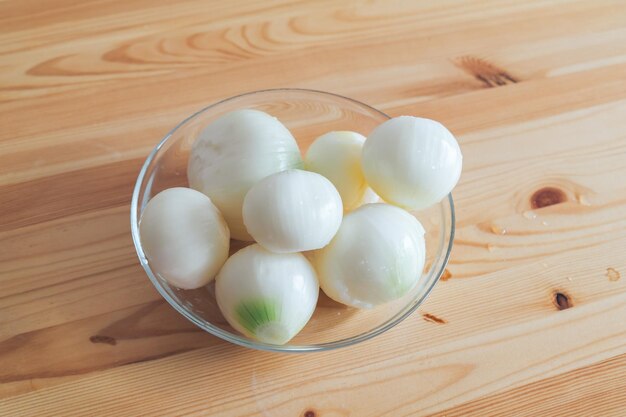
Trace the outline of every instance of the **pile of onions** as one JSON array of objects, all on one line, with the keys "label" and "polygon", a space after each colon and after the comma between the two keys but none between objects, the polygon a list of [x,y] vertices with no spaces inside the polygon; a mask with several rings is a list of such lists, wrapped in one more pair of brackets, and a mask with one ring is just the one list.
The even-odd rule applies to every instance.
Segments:
[{"label": "pile of onions", "polygon": [[[461,151],[453,135],[441,124],[432,120],[408,116],[391,119],[374,129],[367,138],[356,132],[343,131],[326,133],[313,142],[303,160],[294,137],[279,120],[258,110],[243,109],[228,113],[215,120],[200,133],[192,148],[188,165],[189,188],[172,188],[157,194],[144,208],[140,222],[140,233],[144,252],[155,273],[172,285],[184,289],[200,288],[215,280],[216,298],[219,308],[232,327],[248,337],[269,344],[286,344],[304,327],[314,312],[320,287],[332,299],[355,308],[370,308],[399,299],[416,287],[422,275],[425,261],[424,227],[405,209],[420,210],[437,203],[451,192],[460,177],[462,162]],[[257,242],[228,257],[230,238]]]}]

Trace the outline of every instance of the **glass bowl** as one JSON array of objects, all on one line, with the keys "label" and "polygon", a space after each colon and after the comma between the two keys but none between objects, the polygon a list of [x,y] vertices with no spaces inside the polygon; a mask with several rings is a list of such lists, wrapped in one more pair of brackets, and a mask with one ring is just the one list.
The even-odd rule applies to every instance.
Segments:
[{"label": "glass bowl", "polygon": [[[211,105],[188,117],[167,134],[148,156],[140,172],[133,192],[131,208],[131,230],[138,257],[149,278],[158,291],[179,313],[204,330],[227,341],[246,347],[270,351],[303,352],[326,350],[348,346],[367,340],[395,326],[417,309],[427,297],[442,274],[449,258],[455,230],[453,199],[450,195],[440,203],[426,210],[413,213],[422,223],[426,231],[426,266],[418,285],[403,298],[370,310],[353,309],[335,302],[320,292],[317,308],[311,319],[301,332],[286,345],[272,345],[252,340],[236,332],[224,319],[216,303],[213,284],[194,290],[182,290],[171,286],[152,268],[143,251],[138,223],[146,203],[161,190],[177,186],[187,186],[186,169],[191,145],[204,127],[223,114],[237,109],[248,108],[262,110],[276,117],[292,131],[303,153],[317,136],[333,130],[352,130],[367,136],[372,129],[389,118],[386,114],[358,101],[331,93],[301,89],[272,89],[242,94]],[[247,244],[232,240],[231,254]]]}]

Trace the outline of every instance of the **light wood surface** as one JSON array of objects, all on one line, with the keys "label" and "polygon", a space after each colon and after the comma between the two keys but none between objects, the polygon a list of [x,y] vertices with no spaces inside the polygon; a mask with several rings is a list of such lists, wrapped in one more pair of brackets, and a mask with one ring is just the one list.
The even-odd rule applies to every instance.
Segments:
[{"label": "light wood surface", "polygon": [[[293,1],[113,0],[1,0],[0,9],[0,416],[188,415],[261,416],[399,416],[436,415],[597,416],[626,415],[626,4],[622,1]],[[205,104],[242,92],[270,87],[303,87],[337,92],[371,104],[393,115],[410,114],[439,119],[458,136],[464,155],[464,173],[454,195],[457,206],[457,237],[448,272],[419,311],[386,334],[356,346],[325,353],[294,355],[264,353],[233,346],[195,328],[161,300],[138,264],[129,232],[129,201],[136,174],[151,148],[176,123]]]}]

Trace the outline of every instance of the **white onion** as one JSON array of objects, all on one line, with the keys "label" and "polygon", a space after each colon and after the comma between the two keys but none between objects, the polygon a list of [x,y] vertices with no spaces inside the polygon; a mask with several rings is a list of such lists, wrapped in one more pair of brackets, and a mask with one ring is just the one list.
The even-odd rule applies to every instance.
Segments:
[{"label": "white onion", "polygon": [[368,308],[394,300],[406,294],[416,285],[421,276],[425,260],[425,252],[424,229],[417,219],[401,208],[381,203],[364,205],[344,216],[340,229],[329,245],[315,253],[314,260],[321,287],[328,296],[336,301],[359,308]]},{"label": "white onion", "polygon": [[206,195],[188,188],[172,188],[161,192],[152,198],[143,210],[139,226],[143,250],[153,271],[174,286],[185,289],[193,289],[205,285],[212,280],[228,257],[230,238],[229,230],[221,214]]},{"label": "white onion", "polygon": [[290,253],[318,249],[328,244],[338,230],[343,214],[341,198],[332,183],[324,177],[316,173],[299,170],[287,170],[268,176],[253,186],[246,195],[243,206],[243,218],[248,231],[257,242],[269,250],[279,253]]},{"label": "white onion", "polygon": [[317,138],[310,146],[305,157],[305,166],[307,170],[319,173],[329,179],[336,187],[342,199],[344,210],[349,211],[367,202],[373,202],[374,194],[367,184],[361,168],[361,155],[365,137],[358,133],[349,131],[337,131],[325,134]]},{"label": "white onion", "polygon": [[229,226],[233,238],[243,240],[252,240],[245,228],[242,217],[242,206],[245,195],[252,185],[270,174],[292,168],[299,168],[303,165],[298,145],[288,129],[275,118],[261,111],[247,109],[230,112],[220,117],[205,128],[193,145],[188,164],[188,179],[191,187],[209,196],[222,213]]},{"label": "white onion", "polygon": [[315,271],[307,259],[301,254],[278,254],[268,251],[256,243],[236,252],[224,265],[216,279],[216,297],[220,310],[232,327],[247,336],[266,343],[277,344],[284,344],[296,335],[308,321],[313,313],[316,305],[319,291],[318,282]]},{"label": "white onion", "polygon": [[428,119],[406,116],[402,116],[387,121],[377,127],[367,138],[363,148],[362,163],[364,174],[371,188],[387,202],[406,208],[415,209],[423,209],[438,202],[451,192],[459,179],[462,167],[462,155],[458,144],[451,132],[438,122]]}]

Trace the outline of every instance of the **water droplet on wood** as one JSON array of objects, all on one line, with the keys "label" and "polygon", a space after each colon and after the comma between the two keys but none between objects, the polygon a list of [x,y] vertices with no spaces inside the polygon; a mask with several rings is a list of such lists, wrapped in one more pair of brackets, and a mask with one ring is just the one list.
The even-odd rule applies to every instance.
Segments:
[{"label": "water droplet on wood", "polygon": [[579,203],[584,206],[591,206],[591,204],[587,197],[586,196],[581,194],[577,194],[576,198]]},{"label": "water droplet on wood", "polygon": [[614,268],[610,268],[612,267],[608,268],[606,274],[610,281],[618,281],[621,277],[620,273]]},{"label": "water droplet on wood", "polygon": [[502,228],[494,224],[492,224],[491,227],[491,231],[495,234],[505,235],[507,232],[508,231],[504,228]]}]

